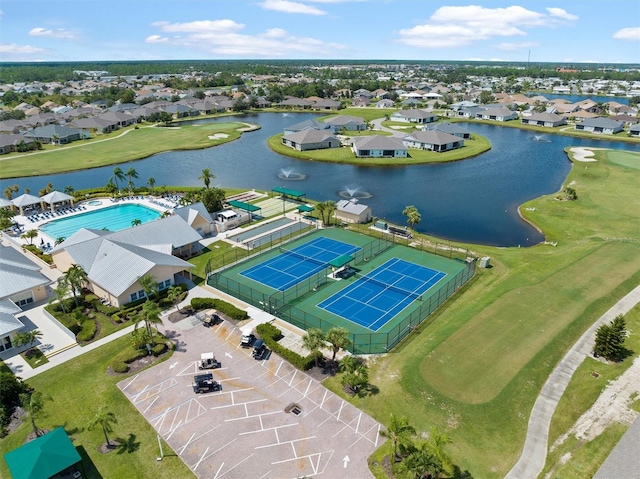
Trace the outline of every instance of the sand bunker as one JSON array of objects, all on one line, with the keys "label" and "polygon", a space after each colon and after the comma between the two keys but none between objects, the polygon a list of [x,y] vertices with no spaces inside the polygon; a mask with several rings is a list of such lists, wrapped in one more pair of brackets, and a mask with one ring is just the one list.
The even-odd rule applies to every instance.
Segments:
[{"label": "sand bunker", "polygon": [[216,134],[208,136],[209,139],[214,140],[220,139],[224,139],[229,137],[229,135],[222,133],[216,133]]},{"label": "sand bunker", "polygon": [[590,148],[574,147],[569,150],[573,155],[574,159],[581,162],[593,162],[598,160],[593,158],[594,152],[593,150],[600,150],[605,148]]}]

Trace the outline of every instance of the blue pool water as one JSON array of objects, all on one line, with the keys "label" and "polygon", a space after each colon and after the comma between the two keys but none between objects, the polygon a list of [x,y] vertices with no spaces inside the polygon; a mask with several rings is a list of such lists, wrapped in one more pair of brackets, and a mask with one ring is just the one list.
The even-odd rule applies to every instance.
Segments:
[{"label": "blue pool water", "polygon": [[99,230],[106,229],[110,231],[118,231],[132,226],[132,221],[138,219],[143,223],[155,220],[161,217],[161,213],[150,208],[136,204],[122,204],[109,207],[64,218],[57,219],[47,223],[40,227],[40,230],[54,240],[61,237],[68,238],[77,231],[82,228],[97,229]]}]

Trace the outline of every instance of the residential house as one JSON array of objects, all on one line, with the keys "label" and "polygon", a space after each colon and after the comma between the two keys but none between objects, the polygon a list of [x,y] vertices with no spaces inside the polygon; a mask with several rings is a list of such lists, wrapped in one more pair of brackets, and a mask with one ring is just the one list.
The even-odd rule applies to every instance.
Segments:
[{"label": "residential house", "polygon": [[446,122],[434,123],[436,124],[425,125],[421,130],[426,131],[432,130],[439,131],[446,133],[465,139],[470,139],[471,135],[469,131],[463,128],[457,124]]},{"label": "residential house", "polygon": [[90,134],[85,130],[52,124],[35,128],[26,132],[25,136],[41,142],[41,143],[64,144],[83,139],[89,138]]},{"label": "residential house", "polygon": [[341,102],[329,99],[321,99],[316,101],[310,106],[314,110],[338,110],[341,106]]},{"label": "residential house", "polygon": [[406,158],[408,154],[407,148],[404,144],[401,139],[393,137],[388,137],[377,135],[372,136],[366,136],[354,138],[352,149],[357,158]]},{"label": "residential house", "polygon": [[640,137],[640,123],[636,123],[636,124],[630,126],[629,131],[629,135],[635,137]]},{"label": "residential house", "polygon": [[348,223],[366,223],[372,220],[372,212],[370,207],[366,205],[358,203],[357,199],[353,198],[351,199],[345,199],[341,200],[336,203],[336,209],[334,215],[336,219]]},{"label": "residential house", "polygon": [[353,98],[351,105],[354,107],[360,107],[358,108],[368,107],[370,104],[370,99],[366,97],[362,96],[357,97]]},{"label": "residential house", "polygon": [[476,114],[476,119],[482,119],[498,121],[503,121],[514,120],[518,118],[518,115],[516,111],[512,111],[506,108],[502,107],[496,108],[490,108],[484,109]]},{"label": "residential house", "polygon": [[367,130],[367,124],[364,118],[348,115],[339,115],[328,119],[324,122],[334,126],[334,131],[346,130],[347,131],[363,131]]},{"label": "residential house", "polygon": [[613,134],[623,131],[623,122],[613,120],[609,118],[599,117],[594,118],[587,118],[574,126],[575,130],[580,131],[585,131],[594,133]]},{"label": "residential house", "polygon": [[289,97],[284,100],[276,104],[277,106],[286,107],[292,107],[306,109],[310,108],[315,102],[309,100],[293,97]]},{"label": "residential house", "polygon": [[15,134],[11,133],[9,134],[0,134],[0,154],[5,154],[18,151],[19,152],[33,150],[37,148],[37,142],[20,134]]},{"label": "residential house", "polygon": [[393,121],[409,123],[422,124],[429,123],[437,121],[438,117],[433,113],[426,110],[418,109],[411,109],[409,110],[400,110],[390,115],[390,120]]},{"label": "residential house", "polygon": [[407,148],[413,148],[425,150],[430,150],[436,152],[442,152],[460,148],[464,145],[464,140],[457,136],[437,130],[428,130],[426,131],[417,131],[404,137],[402,141]]},{"label": "residential house", "polygon": [[522,124],[550,127],[556,127],[561,125],[565,125],[567,121],[566,117],[552,113],[543,112],[541,113],[533,113],[527,117],[523,116],[522,121],[521,119]]},{"label": "residential house", "polygon": [[282,144],[298,151],[305,151],[340,147],[341,143],[339,139],[328,131],[322,131],[315,129],[306,129],[304,130],[284,135],[281,140]]},{"label": "residential house", "polygon": [[395,102],[389,99],[383,99],[375,103],[375,107],[378,108],[392,108],[395,106]]},{"label": "residential house", "polygon": [[283,129],[285,135],[305,130],[312,129],[323,131],[327,130],[331,132],[335,132],[335,127],[331,124],[311,119],[292,125]]}]

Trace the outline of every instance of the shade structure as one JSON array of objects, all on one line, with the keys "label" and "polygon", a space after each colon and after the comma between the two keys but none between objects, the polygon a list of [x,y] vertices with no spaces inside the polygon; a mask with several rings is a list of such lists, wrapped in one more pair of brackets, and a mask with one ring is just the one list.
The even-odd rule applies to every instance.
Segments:
[{"label": "shade structure", "polygon": [[49,204],[52,210],[55,204],[64,202],[69,201],[72,205],[74,197],[68,194],[55,190],[41,197],[41,200]]},{"label": "shade structure", "polygon": [[81,461],[81,457],[63,428],[60,427],[4,455],[13,479],[48,479],[71,466]]},{"label": "shade structure", "polygon": [[28,206],[35,204],[42,204],[42,199],[33,195],[25,193],[25,194],[19,196],[11,200],[11,203],[15,206],[19,208],[21,216],[23,213],[23,207]]},{"label": "shade structure", "polygon": [[9,207],[7,206],[12,206],[13,204],[11,201],[0,197],[0,208]]}]

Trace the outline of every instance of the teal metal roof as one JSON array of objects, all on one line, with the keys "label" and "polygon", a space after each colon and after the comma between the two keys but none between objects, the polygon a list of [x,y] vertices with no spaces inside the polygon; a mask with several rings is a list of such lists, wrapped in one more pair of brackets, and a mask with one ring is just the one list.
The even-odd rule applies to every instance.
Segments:
[{"label": "teal metal roof", "polygon": [[273,188],[272,191],[288,196],[295,198],[299,198],[307,195],[306,194],[306,193],[299,191],[282,187],[276,187],[278,188]]},{"label": "teal metal roof", "polygon": [[236,200],[231,200],[227,202],[229,205],[245,211],[252,212],[254,212],[260,210],[261,208],[255,205],[248,203]]}]

